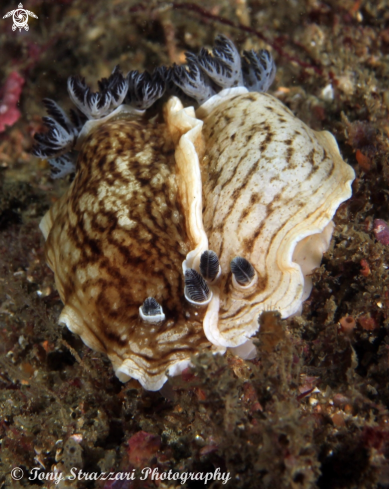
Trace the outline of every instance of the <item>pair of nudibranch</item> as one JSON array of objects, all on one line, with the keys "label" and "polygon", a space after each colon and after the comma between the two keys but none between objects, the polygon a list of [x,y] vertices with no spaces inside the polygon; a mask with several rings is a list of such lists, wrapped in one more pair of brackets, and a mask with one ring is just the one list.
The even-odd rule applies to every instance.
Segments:
[{"label": "pair of nudibranch", "polygon": [[229,347],[246,358],[256,353],[250,338],[258,329],[258,317],[263,310],[277,310],[286,317],[299,311],[312,286],[309,275],[320,263],[322,254],[328,247],[333,228],[332,218],[339,204],[350,196],[354,171],[341,158],[334,137],[327,132],[312,131],[275,98],[265,93],[275,77],[275,65],[268,50],[245,52],[242,58],[233,43],[224,36],[217,36],[212,52],[202,48],[198,55],[186,53],[187,65],[156,69],[152,75],[131,70],[126,77],[116,67],[110,77],[99,82],[99,92],[93,93],[83,79],[72,77],[68,80],[69,95],[76,108],[69,117],[51,100],[44,100],[49,116],[43,119],[49,132],[36,135],[35,155],[49,160],[55,177],[75,173],[70,187],[42,219],[41,228],[46,240],[46,260],[55,273],[56,284],[65,306],[59,319],[93,348],[107,353],[120,380],[136,377],[146,389],[158,390],[170,375],[177,374],[189,365],[191,356],[207,349],[222,353]]}]

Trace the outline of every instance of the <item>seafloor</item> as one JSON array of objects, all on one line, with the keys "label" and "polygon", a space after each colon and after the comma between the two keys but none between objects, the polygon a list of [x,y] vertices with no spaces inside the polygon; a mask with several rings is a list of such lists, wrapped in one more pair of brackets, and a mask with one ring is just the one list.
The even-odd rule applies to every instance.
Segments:
[{"label": "seafloor", "polygon": [[[30,31],[12,31],[12,17],[0,21],[0,84],[2,101],[0,115],[0,487],[55,487],[54,482],[28,480],[29,470],[38,466],[42,475],[77,467],[89,472],[140,470],[147,466],[174,472],[229,472],[232,479],[225,487],[242,488],[389,488],[389,278],[389,238],[385,231],[377,234],[377,219],[389,221],[389,116],[389,1],[339,0],[246,0],[182,2],[91,1],[71,0],[56,1],[26,0],[24,7],[39,16],[29,20]],[[221,356],[204,355],[195,359],[193,372],[171,380],[163,392],[145,392],[136,381],[120,384],[107,357],[88,349],[78,337],[56,324],[62,305],[55,288],[53,275],[45,263],[42,237],[38,227],[41,217],[67,186],[69,181],[51,180],[48,164],[31,155],[34,133],[42,130],[43,97],[52,98],[67,108],[66,78],[74,73],[84,76],[90,83],[107,76],[118,62],[124,71],[152,69],[159,65],[183,62],[185,51],[212,45],[216,33],[228,34],[241,49],[270,48],[279,68],[271,91],[314,129],[328,129],[335,135],[342,153],[356,173],[352,198],[340,206],[335,218],[336,227],[331,245],[314,277],[314,287],[301,315],[282,321],[272,314],[263,319],[258,338],[259,357],[247,362],[228,354]],[[57,487],[103,488],[178,487],[180,482],[143,480],[129,481],[62,481]],[[1,17],[16,7],[17,0],[1,2]],[[25,472],[21,481],[12,480],[11,469],[18,466]],[[186,482],[188,488],[204,487],[203,481]],[[223,487],[220,480],[207,487]]]}]

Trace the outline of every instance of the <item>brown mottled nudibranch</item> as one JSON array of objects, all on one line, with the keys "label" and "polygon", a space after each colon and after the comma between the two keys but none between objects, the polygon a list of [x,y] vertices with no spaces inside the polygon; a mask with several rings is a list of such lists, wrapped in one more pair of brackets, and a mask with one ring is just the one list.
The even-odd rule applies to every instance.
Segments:
[{"label": "brown mottled nudibranch", "polygon": [[[46,259],[54,272],[57,287],[64,305],[59,321],[81,337],[89,347],[108,354],[119,379],[137,378],[146,389],[156,390],[162,387],[168,374],[175,375],[189,365],[191,356],[206,349],[221,353],[228,347],[245,357],[253,356],[255,350],[249,338],[257,331],[259,314],[265,310],[278,310],[284,318],[298,312],[311,290],[310,272],[320,264],[322,254],[328,247],[333,229],[332,217],[340,203],[350,197],[354,171],[341,158],[335,139],[330,133],[312,131],[275,98],[265,93],[274,79],[275,65],[268,51],[245,52],[242,59],[231,41],[220,35],[211,54],[203,48],[198,56],[187,53],[187,67],[159,68],[151,75],[132,71],[125,78],[116,67],[110,77],[99,82],[100,91],[93,94],[82,79],[70,78],[68,84],[69,94],[76,107],[71,119],[51,100],[45,101],[49,116],[44,119],[50,131],[37,135],[36,155],[50,160],[55,177],[76,173],[71,186],[42,219],[41,228],[46,240]],[[170,91],[161,113],[150,115],[147,109]],[[181,100],[189,97],[194,105],[184,108]]]}]

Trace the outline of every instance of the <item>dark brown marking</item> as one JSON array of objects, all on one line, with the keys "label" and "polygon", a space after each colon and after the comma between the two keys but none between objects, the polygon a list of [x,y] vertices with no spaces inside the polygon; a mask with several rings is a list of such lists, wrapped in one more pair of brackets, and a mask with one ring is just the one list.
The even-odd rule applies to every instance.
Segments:
[{"label": "dark brown marking", "polygon": [[[82,289],[86,320],[91,336],[102,342],[101,347],[123,359],[128,353],[128,342],[156,349],[148,360],[151,369],[166,371],[173,357],[187,358],[189,351],[196,353],[200,347],[209,345],[202,332],[201,315],[195,320],[185,320],[183,302],[182,260],[190,248],[175,182],[175,147],[166,132],[165,126],[157,122],[137,123],[122,120],[106,123],[87,138],[80,152],[77,164],[78,169],[70,192],[56,212],[56,219],[46,245],[53,254],[54,269],[60,269],[66,261],[66,273],[60,276],[61,297],[66,304],[73,304]],[[159,336],[163,331],[163,327],[150,336],[150,325],[138,320],[138,308],[148,295],[154,295],[163,306],[169,321],[169,330],[174,334],[183,332],[183,344],[173,344],[165,337],[163,349],[159,345]],[[150,157],[147,161],[140,160],[136,155],[145,149]],[[71,242],[71,251],[64,253],[64,244]],[[142,353],[133,355],[132,359],[148,357]],[[123,166],[118,166],[117,158],[121,158]],[[128,338],[123,340],[123,326]],[[163,175],[162,179],[152,179],[159,174]],[[120,333],[116,332],[120,324]]]},{"label": "dark brown marking", "polygon": [[[243,100],[248,100],[252,102],[254,102],[258,99],[257,98],[254,94],[249,93],[247,94],[240,99]],[[234,100],[233,98],[232,100]]]}]

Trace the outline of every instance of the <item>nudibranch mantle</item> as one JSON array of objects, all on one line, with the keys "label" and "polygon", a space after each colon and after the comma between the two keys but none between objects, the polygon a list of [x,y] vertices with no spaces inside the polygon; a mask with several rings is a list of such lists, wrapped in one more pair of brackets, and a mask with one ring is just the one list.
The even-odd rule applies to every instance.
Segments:
[{"label": "nudibranch mantle", "polygon": [[265,310],[278,310],[283,318],[299,312],[303,301],[309,296],[312,284],[309,274],[320,265],[322,255],[328,248],[334,225],[332,219],[340,203],[351,197],[351,183],[354,178],[354,170],[342,160],[334,137],[328,131],[317,132],[310,129],[277,99],[268,94],[251,92],[240,87],[225,90],[216,95],[198,109],[197,114],[204,122],[205,156],[202,163],[204,207],[203,217],[210,248],[218,255],[221,269],[226,272],[235,256],[242,256],[252,264],[255,270],[253,281],[249,285],[241,286],[225,272],[213,292],[213,301],[221,303],[211,305],[204,321],[204,331],[213,344],[228,347],[239,346],[258,329],[258,315]]},{"label": "nudibranch mantle", "polygon": [[[247,359],[256,353],[250,338],[259,329],[258,318],[262,311],[278,310],[284,318],[297,313],[313,287],[309,274],[320,265],[322,255],[328,248],[334,226],[332,219],[340,203],[350,197],[354,171],[341,158],[336,141],[330,133],[312,131],[278,100],[265,92],[274,78],[275,66],[268,51],[245,52],[242,59],[231,41],[220,35],[212,54],[202,50],[198,56],[187,54],[187,68],[158,69],[152,75],[131,72],[124,78],[116,67],[110,78],[99,82],[100,92],[92,93],[82,79],[70,78],[68,82],[69,93],[78,110],[70,118],[51,100],[44,101],[50,117],[44,119],[50,131],[36,136],[35,155],[49,159],[58,177],[74,172],[75,177],[68,190],[45,215],[40,226],[46,240],[46,258],[53,271],[60,296],[65,306],[58,319],[93,349],[107,353],[120,380],[137,379],[148,390],[159,390],[170,375],[176,375],[189,365],[191,356],[205,350],[222,353],[229,347]],[[198,108],[184,106],[177,96],[170,97],[159,114],[150,118],[146,111],[162,94],[170,83],[182,90],[181,94],[197,99]]]},{"label": "nudibranch mantle", "polygon": [[[78,166],[75,178],[65,195],[59,199],[43,218],[40,227],[46,239],[46,255],[49,266],[54,270],[57,289],[65,306],[58,321],[81,337],[89,347],[108,354],[118,377],[124,381],[132,377],[137,379],[149,390],[159,390],[167,379],[166,374],[175,375],[188,366],[191,356],[211,346],[204,335],[202,325],[203,312],[195,310],[185,301],[182,274],[182,263],[190,251],[195,255],[196,247],[207,248],[207,239],[203,229],[201,215],[201,180],[198,163],[196,169],[184,167],[186,161],[192,162],[197,159],[196,141],[201,133],[202,123],[195,119],[193,109],[184,109],[178,99],[172,98],[165,108],[167,124],[157,122],[126,119],[110,120],[95,125],[89,135],[83,135],[84,140],[78,159]],[[152,297],[163,306],[165,321],[146,322],[140,318],[139,309],[147,297]],[[183,155],[177,168],[174,151]],[[199,196],[198,203],[193,197],[194,191]],[[179,142],[176,151],[173,140]]]}]

